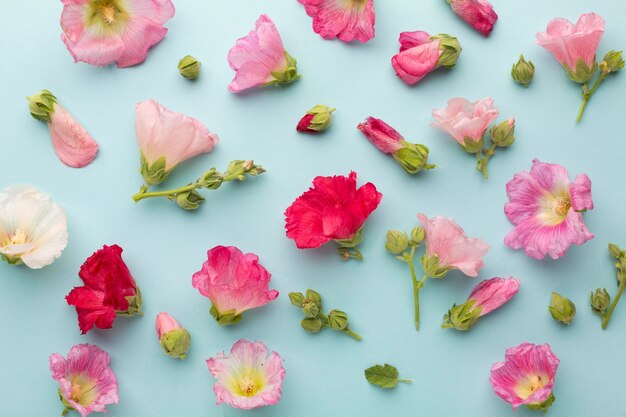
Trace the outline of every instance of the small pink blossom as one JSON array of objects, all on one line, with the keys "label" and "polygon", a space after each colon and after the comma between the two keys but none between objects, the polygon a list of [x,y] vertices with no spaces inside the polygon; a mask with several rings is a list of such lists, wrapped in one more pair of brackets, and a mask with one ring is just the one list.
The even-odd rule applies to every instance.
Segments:
[{"label": "small pink blossom", "polygon": [[496,394],[511,405],[515,409],[522,405],[526,405],[535,408],[546,410],[554,400],[552,392],[559,363],[559,359],[553,354],[548,344],[538,345],[524,342],[517,347],[506,349],[505,361],[494,364],[491,370],[490,381]]},{"label": "small pink blossom", "polygon": [[207,366],[212,375],[217,379],[214,388],[218,405],[225,403],[235,408],[247,410],[263,406],[273,405],[279,402],[282,394],[282,386],[285,370],[282,364],[283,360],[279,354],[275,352],[269,353],[266,345],[258,341],[252,342],[242,339],[233,345],[228,356],[222,352],[214,357],[207,359]]},{"label": "small pink blossom", "polygon": [[372,117],[368,117],[364,122],[359,124],[357,127],[377,149],[386,154],[392,154],[398,151],[404,147],[401,142],[404,139],[401,134],[392,127],[380,119]]},{"label": "small pink blossom", "polygon": [[504,243],[515,250],[524,247],[527,255],[536,259],[543,259],[547,253],[554,260],[564,255],[571,244],[581,245],[594,237],[584,224],[582,216],[583,211],[590,210],[594,208],[591,192],[591,182],[587,174],[580,174],[570,183],[568,171],[562,165],[543,163],[534,159],[530,173],[525,171],[516,174],[512,180],[507,183],[506,189],[509,200],[504,209],[507,217],[516,227],[505,237]]},{"label": "small pink blossom", "polygon": [[228,62],[232,69],[236,71],[235,77],[228,87],[231,92],[238,93],[248,89],[269,85],[288,84],[301,77],[297,73],[296,60],[287,53],[283,46],[283,42],[275,25],[270,17],[263,13],[256,22],[256,27],[246,36],[237,40],[236,44],[228,52]]},{"label": "small pink blossom", "polygon": [[74,119],[70,113],[61,106],[56,104],[54,110],[51,114],[51,122],[48,124],[53,146],[57,155],[62,162],[70,167],[79,168],[83,167],[91,163],[94,159],[98,151],[98,145],[84,128]]},{"label": "small pink blossom", "polygon": [[466,141],[478,142],[483,139],[488,126],[498,117],[499,112],[494,106],[492,98],[486,98],[472,102],[466,99],[457,97],[449,100],[446,108],[433,110],[432,114],[435,119],[431,126],[447,133],[455,139],[460,145],[464,147]]},{"label": "small pink blossom", "polygon": [[61,16],[62,40],[76,62],[85,62],[92,65],[103,66],[116,63],[118,67],[127,67],[142,63],[146,58],[149,49],[158,43],[165,37],[167,30],[163,25],[175,14],[175,8],[170,0],[61,0],[63,7]]},{"label": "small pink blossom", "polygon": [[469,25],[484,36],[488,36],[492,31],[498,17],[491,4],[485,0],[448,0],[449,3],[454,13]]},{"label": "small pink blossom", "polygon": [[216,246],[207,252],[207,261],[203,264],[202,269],[194,274],[192,280],[193,287],[197,289],[202,295],[210,299],[213,306],[211,313],[218,322],[223,325],[233,324],[239,321],[243,312],[266,304],[277,298],[279,294],[277,290],[269,290],[268,286],[272,275],[260,264],[258,256],[250,253],[245,254],[235,247]]},{"label": "small pink blossom", "polygon": [[174,317],[169,314],[165,312],[162,312],[157,315],[156,322],[156,330],[159,341],[163,338],[163,336],[173,330],[183,329],[182,327]]},{"label": "small pink blossom", "polygon": [[[392,65],[398,76],[406,83],[410,85],[416,84],[429,73],[437,69],[438,65],[439,59],[443,52],[439,47],[441,43],[439,39],[431,39],[429,34],[421,31],[415,32],[405,32],[401,33],[400,38],[401,48],[399,53],[392,57]],[[409,42],[409,37],[412,37]]]},{"label": "small pink blossom", "polygon": [[63,416],[67,411],[75,410],[83,417],[95,412],[101,412],[106,413],[106,405],[118,403],[118,386],[116,378],[112,370],[109,366],[110,358],[107,352],[92,344],[80,344],[72,347],[66,358],[57,353],[50,356],[49,360],[52,376],[59,384],[59,394],[65,407]]},{"label": "small pink blossom", "polygon": [[473,308],[480,308],[480,317],[488,314],[502,306],[515,296],[519,290],[520,282],[514,278],[502,278],[497,277],[480,282],[472,291],[467,301],[474,300]]},{"label": "small pink blossom", "polygon": [[332,39],[337,38],[345,42],[349,42],[356,40],[364,43],[375,37],[375,17],[374,0],[297,0],[305,6],[306,13],[313,18],[313,30],[325,39]]}]

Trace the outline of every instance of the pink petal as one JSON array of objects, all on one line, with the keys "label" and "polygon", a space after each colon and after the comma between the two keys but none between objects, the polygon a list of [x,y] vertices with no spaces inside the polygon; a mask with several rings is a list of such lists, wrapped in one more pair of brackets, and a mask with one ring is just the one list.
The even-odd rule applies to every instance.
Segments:
[{"label": "pink petal", "polygon": [[121,37],[124,47],[123,53],[116,59],[117,66],[121,68],[132,66],[142,63],[146,59],[149,49],[161,41],[166,35],[168,31],[162,24],[156,23],[149,19],[138,15],[132,17],[129,21]]},{"label": "pink petal", "polygon": [[491,33],[498,18],[498,16],[489,2],[484,0],[452,0],[451,5],[453,12],[473,28],[485,36],[487,36]]},{"label": "pink petal", "polygon": [[413,86],[429,73],[437,68],[439,58],[443,52],[439,48],[439,39],[434,41],[405,50],[396,55],[392,59],[392,65],[395,70],[397,75],[406,83]]},{"label": "pink petal", "polygon": [[369,117],[362,123],[360,123],[357,127],[377,149],[386,154],[392,154],[403,148],[401,141],[404,138],[395,129],[380,119]]},{"label": "pink petal", "polygon": [[423,31],[416,31],[412,32],[402,32],[399,37],[399,41],[401,45],[400,52],[425,44],[430,42],[430,33]]},{"label": "pink petal", "polygon": [[55,104],[54,110],[51,114],[51,122],[48,124],[53,146],[57,155],[62,162],[69,166],[77,168],[83,167],[91,163],[96,156],[98,149],[98,144],[93,140],[89,134],[62,106]]},{"label": "pink petal", "polygon": [[518,292],[520,284],[518,279],[512,278],[502,278],[496,277],[491,279],[483,281],[476,286],[472,291],[468,299],[475,301],[474,307],[481,307],[480,316],[483,316],[497,309],[509,301]]},{"label": "pink petal", "polygon": [[365,43],[374,37],[375,13],[373,0],[366,0],[366,3],[362,5],[349,0],[297,0],[305,6],[307,14],[313,18],[313,27],[314,31],[324,38],[329,39],[337,38],[345,42],[349,42],[356,40]]},{"label": "pink petal", "polygon": [[593,209],[594,205],[591,193],[591,181],[586,174],[580,174],[575,177],[574,182],[571,183],[569,188],[572,208],[576,211],[589,210]]}]

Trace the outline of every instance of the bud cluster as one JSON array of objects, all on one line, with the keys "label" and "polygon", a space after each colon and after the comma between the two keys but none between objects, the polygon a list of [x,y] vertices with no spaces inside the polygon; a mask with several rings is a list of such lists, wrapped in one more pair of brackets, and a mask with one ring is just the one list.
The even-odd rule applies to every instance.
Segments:
[{"label": "bud cluster", "polygon": [[612,243],[608,245],[609,254],[615,259],[616,274],[618,289],[617,293],[611,303],[611,297],[606,288],[600,289],[599,288],[590,294],[590,302],[592,310],[602,318],[602,328],[606,329],[615,308],[623,293],[626,288],[626,251],[621,249],[618,245]]}]

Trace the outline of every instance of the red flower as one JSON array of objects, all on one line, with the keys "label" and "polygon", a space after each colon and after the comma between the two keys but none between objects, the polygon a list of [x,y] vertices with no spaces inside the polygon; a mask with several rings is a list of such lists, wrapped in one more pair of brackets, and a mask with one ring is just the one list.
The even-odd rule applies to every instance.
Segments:
[{"label": "red flower", "polygon": [[[361,259],[356,247],[360,242],[361,229],[370,214],[376,209],[383,196],[371,182],[357,189],[356,184],[356,173],[351,172],[349,177],[341,176],[324,177],[319,176],[314,179],[312,188],[297,199],[286,210],[286,235],[295,241],[299,249],[316,248],[331,240],[337,240],[340,246],[340,253],[346,260],[351,256]],[[356,255],[349,255],[347,248],[354,248]]]},{"label": "red flower", "polygon": [[121,256],[123,249],[117,245],[105,246],[86,260],[80,269],[79,275],[85,285],[80,287],[75,287],[66,297],[67,304],[75,306],[81,331],[84,335],[95,326],[102,329],[111,328],[116,314],[125,315],[141,314],[141,295],[131,274]]}]

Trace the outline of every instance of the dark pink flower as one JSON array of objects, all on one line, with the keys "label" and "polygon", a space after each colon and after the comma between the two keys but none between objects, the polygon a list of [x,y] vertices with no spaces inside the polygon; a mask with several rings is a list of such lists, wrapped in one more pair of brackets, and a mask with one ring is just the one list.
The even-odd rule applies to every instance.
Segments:
[{"label": "dark pink flower", "polygon": [[485,0],[448,0],[448,1],[454,13],[473,28],[484,36],[488,36],[492,31],[498,17],[491,4]]},{"label": "dark pink flower", "polygon": [[337,38],[345,42],[349,42],[356,40],[365,43],[374,37],[375,13],[373,0],[297,0],[305,6],[306,13],[313,18],[313,27],[314,31],[324,38],[329,39]]}]

